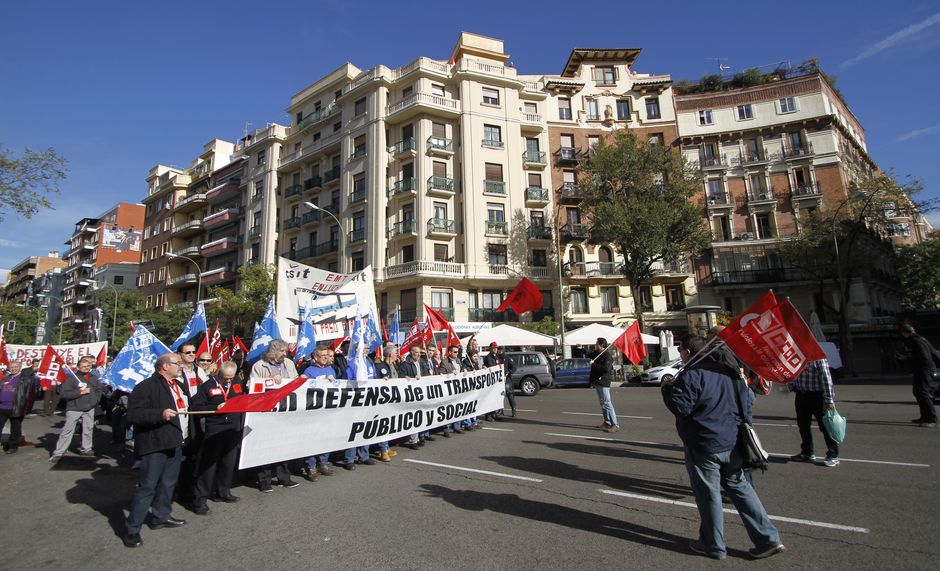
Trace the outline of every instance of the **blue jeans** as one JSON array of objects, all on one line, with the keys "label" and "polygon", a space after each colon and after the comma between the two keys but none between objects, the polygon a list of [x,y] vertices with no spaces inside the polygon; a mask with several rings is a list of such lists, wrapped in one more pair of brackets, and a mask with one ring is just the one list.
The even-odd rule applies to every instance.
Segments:
[{"label": "blue jeans", "polygon": [[345,460],[347,464],[353,464],[356,460],[363,461],[369,459],[369,455],[368,446],[361,446],[348,449],[344,451]]},{"label": "blue jeans", "polygon": [[325,453],[323,454],[317,455],[309,457],[304,461],[305,468],[309,469],[315,469],[319,465],[327,465],[329,459],[330,453]]},{"label": "blue jeans", "polygon": [[610,396],[610,388],[598,385],[595,385],[595,387],[603,414],[604,422],[610,426],[619,426],[616,414]]},{"label": "blue jeans", "polygon": [[142,457],[138,476],[139,482],[132,499],[128,517],[126,521],[126,529],[128,534],[138,534],[146,518],[148,512],[152,510],[152,521],[157,522],[164,522],[170,517],[171,513],[173,495],[176,485],[182,461],[182,447],[150,453]]},{"label": "blue jeans", "polygon": [[388,440],[383,442],[378,442],[377,447],[380,453],[384,453],[389,451],[389,444]]},{"label": "blue jeans", "polygon": [[699,541],[708,553],[714,555],[724,555],[726,551],[723,535],[723,508],[719,484],[723,487],[739,514],[751,541],[757,548],[765,548],[780,543],[779,533],[770,520],[758,496],[745,477],[737,450],[733,450],[710,454],[685,447],[685,459],[692,490],[700,516]]}]

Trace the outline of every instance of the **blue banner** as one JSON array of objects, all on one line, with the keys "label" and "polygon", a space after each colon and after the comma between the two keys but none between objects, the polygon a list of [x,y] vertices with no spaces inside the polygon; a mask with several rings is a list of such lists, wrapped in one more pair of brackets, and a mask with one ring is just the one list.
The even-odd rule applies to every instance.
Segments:
[{"label": "blue banner", "polygon": [[154,374],[155,362],[160,355],[172,351],[142,325],[138,325],[134,332],[114,360],[111,366],[105,373],[101,381],[123,391],[132,392],[137,384]]}]

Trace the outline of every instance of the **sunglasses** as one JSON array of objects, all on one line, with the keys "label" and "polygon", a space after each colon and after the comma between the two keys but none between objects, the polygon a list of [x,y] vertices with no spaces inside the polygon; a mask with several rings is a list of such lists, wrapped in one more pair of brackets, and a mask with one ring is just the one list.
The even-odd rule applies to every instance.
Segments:
[{"label": "sunglasses", "polygon": [[211,363],[212,361],[212,359],[200,359],[197,361],[202,362],[207,362]]},{"label": "sunglasses", "polygon": [[181,353],[186,354],[194,354],[197,352],[195,351],[184,351]]}]

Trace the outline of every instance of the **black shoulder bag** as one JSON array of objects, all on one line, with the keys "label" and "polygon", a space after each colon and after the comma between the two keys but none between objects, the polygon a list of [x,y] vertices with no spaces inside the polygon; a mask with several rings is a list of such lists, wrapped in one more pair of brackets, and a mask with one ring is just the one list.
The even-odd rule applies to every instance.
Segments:
[{"label": "black shoulder bag", "polygon": [[760,440],[754,428],[747,422],[742,403],[739,388],[737,384],[739,381],[732,378],[732,383],[735,396],[741,421],[738,427],[737,442],[737,448],[742,460],[742,467],[746,469],[759,469],[766,472],[769,462],[769,455],[763,448]]}]

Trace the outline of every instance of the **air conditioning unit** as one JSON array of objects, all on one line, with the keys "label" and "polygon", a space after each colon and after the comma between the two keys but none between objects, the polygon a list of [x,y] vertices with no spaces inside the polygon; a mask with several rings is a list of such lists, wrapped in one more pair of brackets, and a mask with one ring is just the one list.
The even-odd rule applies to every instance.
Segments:
[{"label": "air conditioning unit", "polygon": [[760,198],[763,199],[769,199],[771,198],[771,194],[768,192],[764,192],[760,194]]},{"label": "air conditioning unit", "polygon": [[740,238],[742,239],[740,240],[752,240],[753,238],[753,234],[749,232],[746,232],[741,234]]},{"label": "air conditioning unit", "polygon": [[708,200],[708,204],[711,205],[715,205],[716,203],[716,199],[712,198],[711,198]]}]

